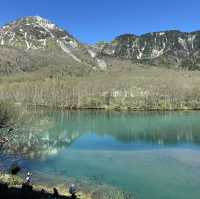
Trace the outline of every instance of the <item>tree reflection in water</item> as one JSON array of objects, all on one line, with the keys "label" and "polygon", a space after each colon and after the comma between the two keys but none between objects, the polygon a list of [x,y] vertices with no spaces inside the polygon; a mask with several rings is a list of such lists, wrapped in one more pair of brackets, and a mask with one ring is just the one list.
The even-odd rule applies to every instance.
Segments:
[{"label": "tree reflection in water", "polygon": [[141,141],[150,144],[175,145],[181,143],[200,145],[200,127],[198,117],[199,119],[200,113],[198,112],[129,112],[124,113],[116,112],[90,111],[47,112],[45,111],[39,111],[35,112],[33,111],[28,114],[28,116],[21,121],[19,123],[15,133],[11,138],[7,144],[3,147],[2,151],[7,154],[18,154],[26,156],[32,159],[43,159],[51,155],[54,155],[64,148],[68,148],[74,142],[84,135],[91,133],[101,136],[110,136],[125,144]]}]

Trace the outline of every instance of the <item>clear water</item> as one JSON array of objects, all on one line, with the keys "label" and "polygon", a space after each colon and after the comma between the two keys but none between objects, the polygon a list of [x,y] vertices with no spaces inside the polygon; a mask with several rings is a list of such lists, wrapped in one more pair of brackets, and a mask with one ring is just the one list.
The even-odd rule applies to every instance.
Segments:
[{"label": "clear water", "polygon": [[[34,113],[32,117],[27,119],[23,126],[12,140],[12,144],[5,149],[2,158],[7,154],[13,154],[26,169],[51,176],[55,179],[60,177],[65,178],[73,177],[81,180],[86,178],[95,183],[111,185],[124,191],[133,192],[138,199],[200,199],[200,112],[168,112],[164,113],[156,112],[135,112],[131,113],[82,111],[80,112],[40,112]],[[4,165],[11,163],[8,161],[4,161]]]}]

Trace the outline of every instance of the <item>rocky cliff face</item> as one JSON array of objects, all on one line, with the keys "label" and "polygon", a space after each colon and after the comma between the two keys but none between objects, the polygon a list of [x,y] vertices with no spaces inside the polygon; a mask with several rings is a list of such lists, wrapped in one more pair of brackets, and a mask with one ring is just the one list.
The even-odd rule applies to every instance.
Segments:
[{"label": "rocky cliff face", "polygon": [[199,69],[200,67],[200,32],[196,32],[188,33],[177,31],[165,31],[163,32],[158,32],[150,33],[139,36],[128,34],[122,35],[113,40],[111,43],[101,43],[96,45],[96,48],[98,48],[101,55],[105,55],[115,57],[130,59],[135,62],[151,64],[158,65],[162,64],[171,66],[170,65],[178,67],[185,67],[189,69]]}]

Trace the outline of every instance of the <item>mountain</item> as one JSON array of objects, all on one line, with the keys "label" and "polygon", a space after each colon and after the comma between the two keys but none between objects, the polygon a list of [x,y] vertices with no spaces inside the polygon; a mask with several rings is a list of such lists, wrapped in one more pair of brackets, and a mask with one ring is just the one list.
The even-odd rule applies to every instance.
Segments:
[{"label": "mountain", "polygon": [[17,72],[48,71],[52,73],[60,72],[70,74],[81,75],[89,73],[92,71],[99,71],[112,70],[126,68],[130,69],[139,64],[144,65],[151,65],[170,68],[180,68],[192,70],[200,70],[200,31],[188,33],[175,30],[149,33],[140,36],[131,34],[120,35],[110,42],[100,42],[93,46],[87,45],[82,43],[72,35],[52,22],[39,16],[29,16],[14,21],[0,28],[0,74],[11,74]]},{"label": "mountain", "polygon": [[0,72],[7,73],[22,71],[33,71],[39,68],[50,66],[60,68],[68,70],[72,67],[75,68],[80,68],[87,71],[92,70],[106,70],[106,63],[102,60],[96,57],[96,55],[88,45],[84,45],[69,33],[50,21],[39,16],[31,16],[29,17],[25,17],[18,20],[12,22],[0,28]]},{"label": "mountain", "polygon": [[117,37],[111,42],[103,42],[99,43],[95,46],[98,50],[98,53],[102,56],[107,56],[120,58],[132,60],[135,63],[140,63],[154,65],[164,65],[170,67],[178,67],[190,69],[200,69],[200,31],[193,32],[189,33],[172,30],[174,31],[168,31],[149,33],[139,36],[131,34],[127,34],[121,35]]}]

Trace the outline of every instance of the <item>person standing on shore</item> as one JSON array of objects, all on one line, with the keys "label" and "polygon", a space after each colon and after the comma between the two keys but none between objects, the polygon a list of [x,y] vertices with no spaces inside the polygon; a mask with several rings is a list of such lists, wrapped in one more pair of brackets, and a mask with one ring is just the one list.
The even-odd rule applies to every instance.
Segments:
[{"label": "person standing on shore", "polygon": [[71,198],[74,199],[78,198],[76,196],[76,194],[77,192],[75,184],[71,184],[69,188],[69,193],[71,194]]},{"label": "person standing on shore", "polygon": [[28,172],[25,179],[25,184],[31,186],[32,178],[32,174],[29,172]]}]

